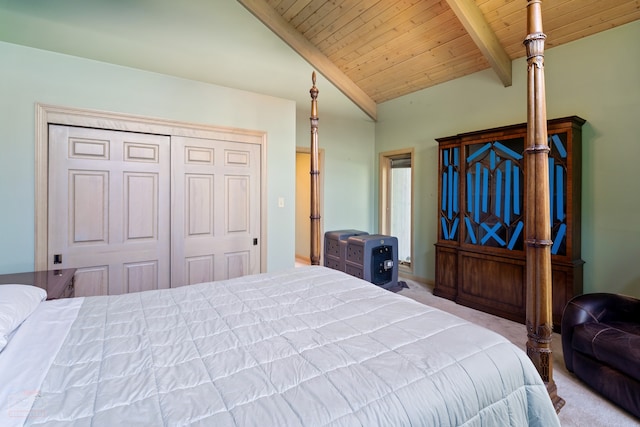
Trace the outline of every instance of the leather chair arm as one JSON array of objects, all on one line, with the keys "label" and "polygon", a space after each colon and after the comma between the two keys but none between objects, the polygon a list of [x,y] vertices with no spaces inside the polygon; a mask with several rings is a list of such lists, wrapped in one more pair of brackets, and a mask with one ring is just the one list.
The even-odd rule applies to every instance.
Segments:
[{"label": "leather chair arm", "polygon": [[572,348],[573,328],[578,325],[590,322],[612,322],[610,321],[640,323],[640,300],[632,297],[617,294],[605,293],[592,293],[577,296],[570,300],[565,307],[562,318],[561,325],[561,334],[563,353],[565,364],[569,371],[573,371],[572,360]]}]

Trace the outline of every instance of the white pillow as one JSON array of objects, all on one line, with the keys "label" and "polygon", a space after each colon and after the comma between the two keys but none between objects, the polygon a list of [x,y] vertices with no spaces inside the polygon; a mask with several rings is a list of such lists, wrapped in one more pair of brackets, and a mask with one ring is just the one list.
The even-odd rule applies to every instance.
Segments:
[{"label": "white pillow", "polygon": [[4,348],[8,341],[8,336],[29,316],[30,316],[39,304],[46,299],[47,294],[44,289],[34,286],[28,285],[11,284],[7,285],[0,285],[0,353]]}]

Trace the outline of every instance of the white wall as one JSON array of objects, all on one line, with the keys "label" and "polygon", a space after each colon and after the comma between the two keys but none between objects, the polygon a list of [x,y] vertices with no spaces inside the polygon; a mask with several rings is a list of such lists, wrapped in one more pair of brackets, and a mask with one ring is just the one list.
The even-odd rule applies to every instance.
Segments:
[{"label": "white wall", "polygon": [[[624,293],[640,297],[640,220],[640,193],[637,189],[637,170],[640,157],[640,56],[640,20],[546,51],[545,60],[548,119],[577,115],[588,121],[583,127],[582,219],[582,258],[584,262],[584,292],[604,291]],[[526,61],[522,58],[513,62],[513,86],[504,89],[491,69],[387,102],[379,106],[379,120],[376,127],[376,152],[415,146],[415,217],[414,239],[416,243],[414,264],[416,276],[434,280],[437,207],[437,145],[435,138],[499,126],[526,122]],[[554,34],[546,34],[551,40]]]},{"label": "white wall", "polygon": [[269,271],[294,266],[294,208],[293,203],[278,209],[277,202],[279,196],[292,201],[295,197],[294,173],[295,169],[296,116],[295,103],[291,101],[99,62],[0,42],[0,184],[0,273],[32,270],[34,265],[34,152],[35,104],[40,103],[123,113],[188,122],[267,131],[267,232],[268,236],[267,267]]}]

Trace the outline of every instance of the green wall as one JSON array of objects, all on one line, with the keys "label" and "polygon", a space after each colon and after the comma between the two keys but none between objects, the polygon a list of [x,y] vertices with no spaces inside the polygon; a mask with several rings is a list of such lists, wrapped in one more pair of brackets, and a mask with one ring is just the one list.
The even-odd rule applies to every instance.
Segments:
[{"label": "green wall", "polygon": [[294,201],[294,172],[296,132],[295,102],[291,101],[197,82],[0,42],[0,163],[0,272],[4,273],[33,270],[34,264],[34,154],[35,103],[123,113],[194,123],[267,131],[267,270],[272,270],[294,266],[294,215],[293,204],[277,207],[278,197]]},{"label": "green wall", "polygon": [[[584,262],[584,292],[606,291],[624,293],[640,297],[640,193],[637,189],[635,169],[640,158],[640,52],[637,42],[640,38],[640,20],[545,52],[547,115],[549,119],[577,115],[588,121],[583,127],[582,225],[582,258]],[[513,62],[513,85],[505,89],[490,69],[381,104],[376,129],[376,151],[380,152],[407,147],[415,147],[415,209],[414,213],[415,275],[430,281],[434,280],[437,206],[437,145],[435,138],[526,121],[526,61],[522,58]],[[553,34],[547,34],[549,40],[553,40]]]},{"label": "green wall", "polygon": [[[319,96],[319,114],[318,136],[319,146],[324,152],[324,172],[321,176],[324,198],[321,208],[322,216],[322,226],[325,231],[348,229],[359,229],[372,233],[377,231],[375,220],[375,202],[374,195],[377,176],[374,163],[375,159],[375,123],[367,119],[344,118],[322,110],[321,98]],[[310,109],[298,111],[296,143],[298,147],[310,148]]]}]

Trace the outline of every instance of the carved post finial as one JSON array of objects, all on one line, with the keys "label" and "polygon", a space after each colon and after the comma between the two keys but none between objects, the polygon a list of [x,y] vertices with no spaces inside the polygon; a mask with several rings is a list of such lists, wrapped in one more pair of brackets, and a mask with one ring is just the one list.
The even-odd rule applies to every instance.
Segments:
[{"label": "carved post finial", "polygon": [[[314,70],[312,73],[312,87],[309,92],[310,92],[311,98],[311,120],[316,119],[317,121],[317,99],[319,92],[319,91],[316,86],[316,74]],[[316,121],[315,126],[317,129],[317,123]]]}]

